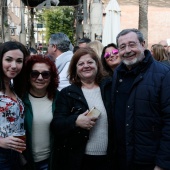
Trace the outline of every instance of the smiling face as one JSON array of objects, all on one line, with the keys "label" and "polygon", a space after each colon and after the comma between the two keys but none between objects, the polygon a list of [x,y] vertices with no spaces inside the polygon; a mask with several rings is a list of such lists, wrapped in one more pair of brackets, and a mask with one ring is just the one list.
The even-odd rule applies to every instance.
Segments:
[{"label": "smiling face", "polygon": [[144,50],[145,50],[144,46],[144,42],[140,43],[138,39],[137,34],[133,32],[129,32],[131,33],[128,33],[119,37],[118,42],[119,50],[119,54],[121,58],[123,63],[129,68],[143,60],[144,56]]},{"label": "smiling face", "polygon": [[[36,94],[37,92],[43,94],[45,93],[48,86],[50,82],[50,75],[49,78],[44,78],[43,79],[42,74],[39,74],[37,78],[31,77],[31,74],[30,77],[30,83],[31,87],[30,90],[31,94],[32,94],[36,96]],[[33,73],[34,72],[38,72],[41,73],[48,72],[50,71],[50,67],[47,64],[43,63],[35,63],[32,68]]]},{"label": "smiling face", "polygon": [[93,60],[89,54],[87,54],[82,56],[81,56],[77,63],[77,74],[81,80],[81,81],[86,82],[94,82],[95,80],[95,79],[97,72],[97,66],[95,60]]},{"label": "smiling face", "polygon": [[20,72],[23,66],[24,55],[23,54],[20,50],[16,49],[18,50],[11,50],[5,53],[4,53],[2,61],[3,71],[5,76],[4,78],[8,81],[9,81],[17,76]]},{"label": "smiling face", "polygon": [[114,68],[120,64],[121,60],[121,59],[118,53],[117,54],[113,54],[113,52],[112,51],[117,49],[113,47],[112,47],[108,47],[107,49],[106,47],[105,54],[108,53],[112,55],[108,58],[105,58],[105,60],[108,66],[113,70],[114,70]]}]

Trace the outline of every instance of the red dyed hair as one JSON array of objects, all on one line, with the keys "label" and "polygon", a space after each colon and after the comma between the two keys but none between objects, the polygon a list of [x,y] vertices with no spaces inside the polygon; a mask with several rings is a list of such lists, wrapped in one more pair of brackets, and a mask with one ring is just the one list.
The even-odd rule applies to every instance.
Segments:
[{"label": "red dyed hair", "polygon": [[27,84],[27,91],[31,90],[30,89],[30,83],[29,78],[30,80],[30,74],[32,70],[33,65],[37,63],[44,63],[48,65],[49,66],[50,66],[51,79],[49,84],[47,88],[48,97],[51,101],[53,99],[57,89],[59,82],[59,78],[56,66],[54,62],[49,59],[49,57],[43,55],[37,54],[38,55],[33,55],[29,57],[28,58],[26,61],[26,65],[25,69],[26,73],[26,80],[28,81]]}]

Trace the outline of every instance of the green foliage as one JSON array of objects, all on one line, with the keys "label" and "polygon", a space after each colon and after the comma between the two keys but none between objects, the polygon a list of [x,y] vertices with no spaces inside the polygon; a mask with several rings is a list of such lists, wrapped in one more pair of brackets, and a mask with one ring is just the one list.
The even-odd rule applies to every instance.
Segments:
[{"label": "green foliage", "polygon": [[7,19],[4,23],[4,25],[6,28],[10,26],[9,25]]},{"label": "green foliage", "polygon": [[43,15],[44,10],[43,9],[40,11],[36,9],[35,8],[36,12],[35,14],[36,18],[36,21],[37,19],[38,23],[43,23],[44,22]]},{"label": "green foliage", "polygon": [[54,33],[61,32],[65,33],[70,39],[73,44],[74,44],[75,40],[75,30],[74,25],[75,11],[73,7],[69,6],[60,6],[62,7],[56,6],[58,7],[52,7],[49,9],[44,9],[41,14],[42,14],[42,18],[44,19],[46,30],[46,36],[45,38],[47,43],[49,41],[50,35]]}]

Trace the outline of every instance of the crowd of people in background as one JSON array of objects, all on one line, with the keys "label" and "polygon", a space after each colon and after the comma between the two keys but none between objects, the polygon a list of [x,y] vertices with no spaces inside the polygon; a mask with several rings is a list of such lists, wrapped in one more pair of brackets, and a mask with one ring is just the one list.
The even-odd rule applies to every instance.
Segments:
[{"label": "crowd of people in background", "polygon": [[[78,41],[77,45],[73,46],[68,36],[62,32],[56,33],[51,35],[48,43],[48,50],[45,55],[40,53],[40,51],[30,47],[28,50],[24,45],[19,42],[8,41],[0,45],[0,170],[114,170],[170,170],[170,56],[169,45],[164,39],[152,45],[150,50],[145,47],[145,41],[141,32],[136,29],[124,29],[117,35],[116,42],[103,46],[101,42],[97,40],[92,41],[88,38],[83,38]],[[17,135],[22,131],[25,135]]]}]

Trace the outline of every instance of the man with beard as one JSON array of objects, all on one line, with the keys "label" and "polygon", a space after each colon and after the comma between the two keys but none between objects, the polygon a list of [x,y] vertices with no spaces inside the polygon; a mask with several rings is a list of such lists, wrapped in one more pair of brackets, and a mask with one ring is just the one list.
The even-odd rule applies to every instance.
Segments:
[{"label": "man with beard", "polygon": [[170,68],[160,62],[155,61],[151,55],[150,51],[145,49],[145,42],[142,33],[136,29],[125,29],[120,32],[117,37],[117,44],[122,62],[114,72],[113,80],[112,105],[114,118],[115,140],[115,154],[116,170],[166,170],[170,169]]}]

